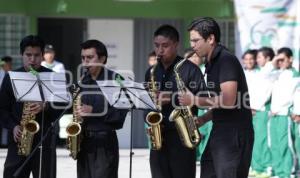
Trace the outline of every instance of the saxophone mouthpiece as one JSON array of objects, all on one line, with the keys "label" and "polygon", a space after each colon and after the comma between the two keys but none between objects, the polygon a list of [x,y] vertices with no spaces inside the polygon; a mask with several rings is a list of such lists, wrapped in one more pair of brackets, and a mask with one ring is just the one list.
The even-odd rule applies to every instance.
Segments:
[{"label": "saxophone mouthpiece", "polygon": [[159,61],[163,58],[162,57],[161,55],[157,55],[156,57],[157,61]]},{"label": "saxophone mouthpiece", "polygon": [[28,67],[30,73],[34,74],[32,75],[37,75],[39,73],[32,67],[34,66],[30,65]]},{"label": "saxophone mouthpiece", "polygon": [[82,69],[82,74],[85,75],[86,75],[89,70],[89,67],[87,66],[83,66]]},{"label": "saxophone mouthpiece", "polygon": [[195,51],[194,50],[190,52],[186,57],[186,59],[187,59],[194,55],[195,53]]},{"label": "saxophone mouthpiece", "polygon": [[83,78],[87,75],[88,75],[89,69],[89,67],[85,66],[84,67],[83,65],[82,70],[80,81],[84,79]]}]

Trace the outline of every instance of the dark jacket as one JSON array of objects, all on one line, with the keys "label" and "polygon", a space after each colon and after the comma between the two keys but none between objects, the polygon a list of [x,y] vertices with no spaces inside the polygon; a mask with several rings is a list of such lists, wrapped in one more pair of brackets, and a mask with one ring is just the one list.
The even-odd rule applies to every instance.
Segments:
[{"label": "dark jacket", "polygon": [[[85,117],[83,123],[83,128],[88,131],[107,131],[116,130],[122,128],[125,120],[126,115],[128,110],[114,108],[114,107],[110,106],[104,95],[102,93],[95,80],[92,79],[90,75],[87,75],[83,78],[82,83],[83,85],[81,91],[82,96],[81,101],[83,104],[90,105],[93,107],[92,113],[97,115]],[[118,75],[120,75],[106,68],[103,68],[97,78],[97,80],[115,80]]]},{"label": "dark jacket", "polygon": [[[9,134],[9,140],[12,141],[12,133],[13,129],[16,125],[20,125],[21,117],[22,119],[23,106],[23,102],[17,102],[15,98],[12,86],[9,75],[7,73],[4,78],[0,92],[0,96],[1,100],[0,105],[0,123],[1,127],[7,128],[11,134]],[[46,131],[49,127],[50,127],[52,122],[60,115],[60,111],[53,109],[49,104],[45,107],[44,116],[44,135]],[[41,112],[36,115],[35,121],[36,120],[39,124],[41,128],[42,125],[42,112]],[[42,66],[36,71],[39,72],[52,72],[51,70]],[[19,72],[26,72],[24,67],[23,67],[16,70],[14,71]],[[35,138],[35,143],[40,137],[40,131],[39,131],[34,138]]]}]

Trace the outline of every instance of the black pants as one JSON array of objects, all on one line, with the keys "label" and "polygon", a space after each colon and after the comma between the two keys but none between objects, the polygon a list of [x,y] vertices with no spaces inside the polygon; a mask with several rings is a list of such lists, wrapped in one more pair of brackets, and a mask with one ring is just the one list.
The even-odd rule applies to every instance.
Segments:
[{"label": "black pants", "polygon": [[233,126],[222,124],[214,124],[209,140],[201,160],[201,178],[247,178],[251,161],[253,144],[254,138],[254,134],[252,126],[250,126],[247,128],[238,128]]},{"label": "black pants", "polygon": [[[4,166],[4,170],[3,177],[6,178],[14,178],[13,175],[22,164],[25,161],[26,157],[17,155],[18,149],[16,143],[12,142],[10,142],[8,146],[8,151],[6,159]],[[43,148],[43,152],[42,167],[41,177],[46,178],[56,178],[56,152],[55,147],[44,146]],[[32,172],[33,178],[38,178],[39,176],[40,156],[40,152],[41,151],[37,150],[34,155],[22,170],[17,178],[29,178],[31,172]]]},{"label": "black pants", "polygon": [[119,151],[118,142],[116,132],[112,131],[113,132],[103,132],[93,133],[86,135],[82,142],[81,147],[81,151],[79,152],[77,164],[77,177],[80,178],[118,178]]},{"label": "black pants", "polygon": [[163,144],[161,150],[157,151],[151,149],[150,156],[150,166],[151,170],[152,178],[195,178],[196,168],[196,154],[195,149],[190,149],[185,147],[182,143],[176,130],[171,130],[163,133]]}]

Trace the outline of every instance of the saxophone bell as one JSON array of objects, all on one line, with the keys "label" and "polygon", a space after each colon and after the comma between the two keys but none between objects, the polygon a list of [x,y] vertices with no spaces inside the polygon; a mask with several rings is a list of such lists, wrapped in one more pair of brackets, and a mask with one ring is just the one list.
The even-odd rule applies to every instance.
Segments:
[{"label": "saxophone bell", "polygon": [[79,135],[81,132],[81,125],[77,122],[71,122],[71,123],[67,125],[66,130],[67,135],[71,137],[73,137]]},{"label": "saxophone bell", "polygon": [[66,129],[67,135],[68,135],[67,140],[67,149],[69,149],[70,153],[69,155],[75,160],[77,159],[79,151],[80,151],[81,137],[81,125],[77,122],[74,121],[69,124],[68,125]]},{"label": "saxophone bell", "polygon": [[38,123],[34,120],[31,120],[29,121],[25,124],[24,129],[28,132],[33,135],[37,133],[38,132],[40,128]]},{"label": "saxophone bell", "polygon": [[146,117],[146,121],[149,126],[149,132],[152,148],[154,150],[160,150],[162,146],[161,129],[160,123],[162,122],[162,118],[163,118],[161,113],[156,112],[152,111],[153,112],[148,113]]}]

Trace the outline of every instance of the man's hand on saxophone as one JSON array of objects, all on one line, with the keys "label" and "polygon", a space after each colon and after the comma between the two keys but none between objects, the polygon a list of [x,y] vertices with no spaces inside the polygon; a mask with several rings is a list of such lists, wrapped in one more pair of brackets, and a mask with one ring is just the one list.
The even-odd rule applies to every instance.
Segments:
[{"label": "man's hand on saxophone", "polygon": [[[195,97],[187,88],[185,93],[180,93],[178,97],[179,103],[182,106],[191,106],[196,105]],[[195,119],[195,123],[198,128],[199,128],[212,119],[212,110],[208,110],[204,115],[196,117]]]},{"label": "man's hand on saxophone", "polygon": [[[45,104],[44,106],[42,102],[30,102],[29,105],[29,109],[27,110],[23,110],[23,114],[30,114],[35,115],[41,112],[44,107],[45,109]],[[13,132],[14,141],[17,143],[18,141],[19,143],[21,138],[22,132],[22,130],[20,125],[18,125],[14,127]]]},{"label": "man's hand on saxophone", "polygon": [[171,102],[171,97],[172,93],[169,91],[158,91],[156,96],[158,97],[157,100],[158,104],[161,106],[168,104]]},{"label": "man's hand on saxophone", "polygon": [[20,125],[16,125],[13,130],[13,134],[14,140],[16,143],[19,142],[20,138],[21,140],[22,131]]},{"label": "man's hand on saxophone", "polygon": [[193,106],[195,104],[194,101],[194,96],[192,92],[191,93],[188,89],[184,89],[187,91],[184,93],[179,93],[178,98],[179,104],[182,106]]},{"label": "man's hand on saxophone", "polygon": [[92,113],[93,109],[93,107],[89,105],[83,104],[78,106],[77,107],[76,114],[77,114],[82,117],[87,116],[88,116]]},{"label": "man's hand on saxophone", "polygon": [[30,106],[30,110],[27,111],[34,115],[38,114],[39,113],[43,110],[44,107],[45,109],[45,104],[44,106],[42,102],[33,102],[29,104]]}]

